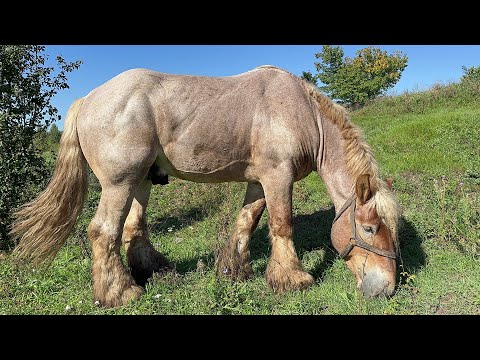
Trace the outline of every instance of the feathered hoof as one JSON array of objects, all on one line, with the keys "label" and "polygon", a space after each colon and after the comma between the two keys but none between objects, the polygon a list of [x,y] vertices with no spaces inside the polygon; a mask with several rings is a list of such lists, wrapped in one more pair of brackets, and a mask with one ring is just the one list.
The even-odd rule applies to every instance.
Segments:
[{"label": "feathered hoof", "polygon": [[220,277],[224,276],[229,278],[234,281],[243,281],[252,278],[254,274],[251,266],[248,260],[248,255],[241,256],[238,252],[234,251],[233,254],[225,248],[217,257],[216,266],[216,274]]},{"label": "feathered hoof", "polygon": [[99,294],[94,297],[95,304],[109,308],[113,308],[123,306],[128,304],[128,303],[141,297],[145,292],[143,288],[137,285],[132,285],[123,289],[119,289],[115,291],[108,291],[103,297]]},{"label": "feathered hoof", "polygon": [[308,273],[297,268],[293,268],[286,265],[283,266],[274,261],[270,261],[265,274],[267,285],[276,293],[284,293],[288,291],[301,290],[306,289],[312,285],[315,281],[313,277]]}]

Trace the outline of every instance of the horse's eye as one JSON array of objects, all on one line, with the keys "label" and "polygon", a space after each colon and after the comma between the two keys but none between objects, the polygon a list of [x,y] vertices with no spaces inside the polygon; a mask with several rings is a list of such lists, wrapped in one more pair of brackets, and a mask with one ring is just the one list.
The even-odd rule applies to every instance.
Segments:
[{"label": "horse's eye", "polygon": [[362,226],[364,231],[368,234],[372,235],[374,231],[372,227],[368,226]]}]

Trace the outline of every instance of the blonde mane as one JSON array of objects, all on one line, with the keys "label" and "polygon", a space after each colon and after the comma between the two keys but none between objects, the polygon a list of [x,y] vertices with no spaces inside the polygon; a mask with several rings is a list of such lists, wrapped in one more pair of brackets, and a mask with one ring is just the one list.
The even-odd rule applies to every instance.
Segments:
[{"label": "blonde mane", "polygon": [[[355,179],[362,174],[369,174],[374,194],[373,198],[369,204],[371,206],[375,206],[379,217],[383,219],[387,226],[390,230],[394,241],[398,248],[398,227],[401,212],[397,200],[385,181],[380,178],[378,165],[373,155],[371,147],[365,141],[362,131],[354,124],[351,121],[347,111],[344,107],[335,103],[326,96],[321,93],[315,86],[303,80],[301,80],[306,91],[318,106],[319,111],[323,114],[339,128],[342,137],[345,141],[344,146],[344,152],[347,168],[353,179]],[[355,184],[353,184],[352,191],[353,191]]]}]

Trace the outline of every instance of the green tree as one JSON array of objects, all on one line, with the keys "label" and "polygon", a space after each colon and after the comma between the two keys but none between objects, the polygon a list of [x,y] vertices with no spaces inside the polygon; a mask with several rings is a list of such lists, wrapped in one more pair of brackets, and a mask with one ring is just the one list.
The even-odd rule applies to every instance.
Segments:
[{"label": "green tree", "polygon": [[468,68],[466,66],[462,66],[463,75],[461,79],[461,82],[469,81],[473,81],[480,82],[480,66],[475,67],[475,66]]},{"label": "green tree", "polygon": [[355,58],[344,57],[344,50],[339,46],[324,45],[321,52],[315,54],[315,57],[321,61],[314,63],[317,72],[315,75],[307,71],[302,73],[302,78],[314,84],[320,81],[323,85],[319,87],[332,98],[343,101],[349,104],[363,104],[368,100],[372,99],[384,93],[398,82],[404,69],[407,67],[408,57],[401,52],[396,51],[389,55],[386,51],[382,51],[380,48],[371,46],[357,51]]},{"label": "green tree", "polygon": [[49,139],[49,142],[52,144],[57,144],[61,141],[60,140],[62,133],[59,129],[57,125],[55,123],[51,125],[48,135]]},{"label": "green tree", "polygon": [[60,56],[56,56],[56,66],[45,66],[48,59],[44,46],[32,45],[0,45],[0,249],[8,249],[12,245],[8,238],[8,228],[11,222],[11,214],[20,204],[33,198],[38,190],[44,185],[49,174],[43,158],[34,141],[36,134],[46,131],[49,125],[60,119],[57,109],[51,103],[52,97],[60,90],[68,88],[66,74],[80,67],[81,61],[67,62]]}]

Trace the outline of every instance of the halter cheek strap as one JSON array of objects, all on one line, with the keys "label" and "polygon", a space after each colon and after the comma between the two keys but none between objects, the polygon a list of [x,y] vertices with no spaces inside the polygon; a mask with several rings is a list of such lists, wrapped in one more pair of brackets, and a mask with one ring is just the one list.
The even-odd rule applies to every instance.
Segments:
[{"label": "halter cheek strap", "polygon": [[350,217],[350,228],[351,232],[349,241],[347,245],[339,254],[340,258],[345,258],[351,251],[355,246],[357,246],[375,254],[389,258],[394,259],[397,257],[395,252],[381,249],[373,245],[369,244],[358,237],[356,233],[355,217],[356,201],[356,195],[354,194],[351,198],[347,199],[347,200],[338,213],[335,217],[333,223],[335,223],[338,219],[349,207],[351,208]]}]

